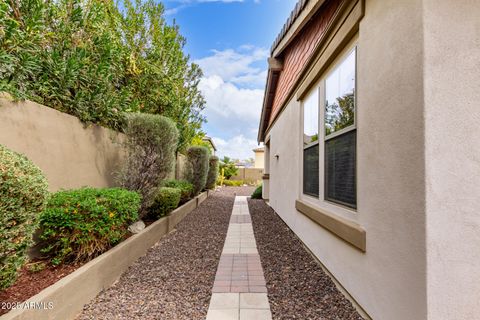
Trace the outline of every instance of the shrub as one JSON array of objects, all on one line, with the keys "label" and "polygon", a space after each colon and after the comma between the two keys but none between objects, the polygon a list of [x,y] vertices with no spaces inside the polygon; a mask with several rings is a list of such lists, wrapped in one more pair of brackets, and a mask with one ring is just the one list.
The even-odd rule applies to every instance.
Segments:
[{"label": "shrub", "polygon": [[135,114],[127,116],[127,126],[125,131],[127,135],[127,139],[125,143],[127,151],[127,158],[123,169],[119,175],[120,185],[129,190],[139,192],[142,196],[143,201],[140,211],[140,216],[143,217],[148,213],[147,209],[152,204],[156,191],[162,180],[166,178],[173,170],[175,162],[175,154],[178,142],[178,131],[173,121],[163,116],[147,114]]},{"label": "shrub", "polygon": [[219,161],[218,157],[214,156],[211,156],[209,160],[209,166],[207,179],[206,186],[207,189],[214,189],[218,175],[219,167]]},{"label": "shrub", "polygon": [[196,195],[204,189],[206,184],[208,171],[208,151],[206,147],[200,146],[191,146],[187,151],[187,176],[189,181],[193,184],[194,188],[194,195]]},{"label": "shrub", "polygon": [[176,188],[181,190],[181,194],[180,203],[184,203],[191,199],[193,195],[194,188],[192,184],[189,182],[184,180],[180,180],[170,179],[172,180],[167,180],[162,183],[162,187]]},{"label": "shrub", "polygon": [[138,193],[117,188],[105,189],[84,188],[75,190],[60,191],[52,195],[48,202],[47,207],[42,213],[40,219],[40,226],[42,231],[40,238],[45,242],[42,252],[52,259],[52,263],[56,265],[62,263],[88,261],[106,251],[116,244],[123,240],[127,233],[128,226],[138,219],[138,214],[141,198]]},{"label": "shrub", "polygon": [[167,115],[180,125],[182,145],[187,145],[199,129],[205,118],[201,112],[206,105],[198,86],[203,73],[198,65],[192,62],[184,50],[185,40],[175,23],[168,25],[163,4],[157,1],[108,1],[102,0],[80,1],[64,1],[24,0],[4,1],[0,2],[0,91],[7,91],[17,98],[26,98],[73,115],[86,122],[93,122],[119,129],[122,111],[144,112]]},{"label": "shrub", "polygon": [[23,265],[26,259],[26,251],[32,243],[32,237],[37,225],[39,213],[43,210],[48,196],[48,184],[40,169],[25,157],[6,148],[0,144],[0,290],[9,286],[16,280],[17,272]]},{"label": "shrub", "polygon": [[152,216],[156,218],[160,218],[165,216],[178,207],[181,197],[181,190],[177,188],[162,187],[158,189],[156,196],[152,205],[150,208],[150,212]]},{"label": "shrub", "polygon": [[257,187],[251,196],[252,199],[262,199],[262,185],[261,185]]},{"label": "shrub", "polygon": [[234,187],[242,186],[246,183],[245,182],[241,180],[224,180],[223,183],[225,186],[236,186]]},{"label": "shrub", "polygon": [[223,175],[226,179],[230,179],[231,177],[236,175],[238,172],[238,168],[236,167],[234,162],[228,157],[224,156],[222,160],[220,161],[219,170],[222,171],[223,169]]}]

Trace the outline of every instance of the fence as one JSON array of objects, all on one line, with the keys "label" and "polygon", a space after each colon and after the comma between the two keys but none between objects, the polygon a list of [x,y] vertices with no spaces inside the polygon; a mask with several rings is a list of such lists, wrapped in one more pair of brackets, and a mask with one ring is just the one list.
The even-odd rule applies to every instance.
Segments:
[{"label": "fence", "polygon": [[235,176],[231,177],[231,180],[241,180],[247,182],[257,182],[262,180],[263,173],[263,169],[255,168],[238,168],[238,172]]},{"label": "fence", "polygon": [[124,157],[123,150],[120,143],[124,138],[123,134],[96,125],[86,126],[75,117],[30,101],[13,102],[8,96],[1,96],[0,101],[0,143],[13,151],[23,154],[35,163],[44,173],[49,183],[50,190],[55,191],[62,188],[67,189],[85,186],[102,187],[109,187],[115,185],[114,173],[119,167]]}]

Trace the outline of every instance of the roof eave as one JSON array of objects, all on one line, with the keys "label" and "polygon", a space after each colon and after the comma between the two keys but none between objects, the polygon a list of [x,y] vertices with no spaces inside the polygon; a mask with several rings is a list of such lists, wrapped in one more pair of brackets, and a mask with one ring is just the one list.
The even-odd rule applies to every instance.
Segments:
[{"label": "roof eave", "polygon": [[299,0],[287,21],[284,25],[281,31],[274,42],[271,48],[271,57],[279,57],[286,47],[295,39],[298,34],[309,21],[312,17],[318,10],[326,0]]},{"label": "roof eave", "polygon": [[267,79],[261,115],[257,139],[257,143],[264,142],[266,129],[267,129],[270,116],[279,76],[280,73],[283,69],[283,63],[278,59],[273,58],[269,58],[268,61],[269,68],[268,69]]}]

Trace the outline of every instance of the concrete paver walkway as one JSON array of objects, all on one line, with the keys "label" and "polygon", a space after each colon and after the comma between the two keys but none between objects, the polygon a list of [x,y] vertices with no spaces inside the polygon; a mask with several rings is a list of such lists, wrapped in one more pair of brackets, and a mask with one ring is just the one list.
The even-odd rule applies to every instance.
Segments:
[{"label": "concrete paver walkway", "polygon": [[272,320],[265,281],[259,255],[257,249],[247,202],[247,196],[236,196],[235,201],[225,242],[216,275],[207,316],[207,320]]}]

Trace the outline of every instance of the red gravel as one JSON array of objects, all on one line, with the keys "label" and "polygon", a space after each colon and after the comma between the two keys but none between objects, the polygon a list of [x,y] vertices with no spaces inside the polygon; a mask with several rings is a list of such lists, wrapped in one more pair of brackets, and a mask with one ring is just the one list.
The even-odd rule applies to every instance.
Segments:
[{"label": "red gravel", "polygon": [[249,187],[225,187],[216,192],[178,224],[176,230],[170,233],[164,237],[142,257],[133,264],[114,286],[100,293],[90,304],[86,305],[78,319],[205,319],[207,312],[216,270],[222,250],[234,201],[234,194],[241,195],[250,195],[255,188]]},{"label": "red gravel", "polygon": [[251,200],[248,203],[253,222],[253,228],[265,276],[273,319],[338,319],[359,320],[363,319],[351,304],[336,287],[331,279],[308,252],[304,249],[303,244],[276,213],[262,200]]}]

